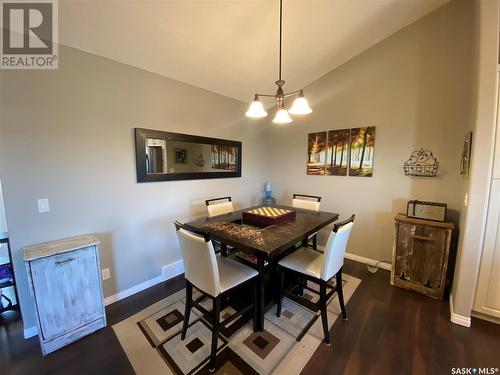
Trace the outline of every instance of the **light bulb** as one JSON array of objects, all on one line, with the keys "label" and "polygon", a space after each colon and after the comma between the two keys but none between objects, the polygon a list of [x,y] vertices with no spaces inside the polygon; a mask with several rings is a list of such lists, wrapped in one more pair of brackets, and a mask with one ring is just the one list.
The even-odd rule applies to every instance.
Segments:
[{"label": "light bulb", "polygon": [[289,112],[294,115],[304,115],[308,114],[312,112],[312,109],[310,108],[306,98],[304,96],[302,91],[299,96],[295,100]]},{"label": "light bulb", "polygon": [[261,118],[267,116],[267,112],[264,109],[262,104],[259,99],[257,95],[256,95],[254,100],[250,105],[248,111],[244,114],[248,117],[253,118]]},{"label": "light bulb", "polygon": [[289,115],[287,110],[283,108],[281,109],[279,109],[274,118],[272,121],[277,124],[284,124],[292,122],[292,120]]}]

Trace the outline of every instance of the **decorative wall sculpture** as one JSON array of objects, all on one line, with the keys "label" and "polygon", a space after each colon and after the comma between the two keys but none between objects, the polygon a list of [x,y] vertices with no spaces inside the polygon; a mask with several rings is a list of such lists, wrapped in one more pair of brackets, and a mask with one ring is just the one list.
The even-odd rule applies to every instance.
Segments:
[{"label": "decorative wall sculpture", "polygon": [[472,131],[469,131],[466,135],[464,141],[464,143],[462,155],[460,162],[460,175],[467,179],[469,178],[470,162],[471,151],[472,143]]},{"label": "decorative wall sculpture", "polygon": [[429,177],[435,177],[439,166],[439,163],[430,150],[425,150],[422,148],[419,150],[413,151],[409,159],[404,162],[404,171],[406,176]]}]

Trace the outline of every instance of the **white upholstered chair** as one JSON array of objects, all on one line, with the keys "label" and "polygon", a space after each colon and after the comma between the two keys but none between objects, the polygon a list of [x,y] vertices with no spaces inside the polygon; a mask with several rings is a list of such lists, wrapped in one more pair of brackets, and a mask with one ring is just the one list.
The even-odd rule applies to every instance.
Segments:
[{"label": "white upholstered chair", "polygon": [[[315,211],[319,211],[321,199],[321,197],[319,196],[300,194],[293,194],[292,207],[297,208]],[[317,232],[312,234],[308,238],[308,245],[310,241],[313,249],[317,250]]]},{"label": "white upholstered chair", "polygon": [[231,197],[223,197],[219,198],[210,199],[205,201],[208,213],[208,217],[212,217],[229,213],[233,212],[234,209]]},{"label": "white upholstered chair", "polygon": [[[330,344],[327,316],[327,300],[337,291],[343,319],[347,319],[343,295],[342,282],[342,269],[346,247],[354,222],[355,217],[353,214],[349,219],[335,224],[323,253],[306,247],[301,247],[278,262],[278,271],[280,275],[280,293],[277,308],[277,317],[281,315],[282,298],[284,294],[288,295],[294,299],[303,298],[294,294],[289,290],[283,290],[284,276],[284,272],[290,272],[296,275],[301,279],[305,279],[313,282],[319,285],[319,293],[315,290],[307,287],[308,290],[319,294],[320,299],[316,307],[320,309],[324,334],[325,343]],[[334,277],[336,278],[336,283],[334,287],[327,283]],[[331,290],[327,294],[327,288]]]},{"label": "white upholstered chair", "polygon": [[[186,287],[186,303],[181,340],[185,339],[192,307],[196,308],[211,318],[212,322],[212,338],[211,355],[208,369],[213,373],[215,366],[219,325],[224,326],[250,310],[254,309],[254,331],[256,327],[256,283],[255,277],[259,274],[256,270],[228,258],[216,255],[209,235],[203,232],[193,231],[176,221],[175,225],[184,263]],[[236,288],[245,286],[252,282],[253,299],[252,303],[240,311],[220,322],[221,302],[225,301],[225,297]],[[197,300],[193,300],[193,286],[197,289],[206,297],[212,299],[213,303],[212,312],[208,312]]]},{"label": "white upholstered chair", "polygon": [[[233,202],[232,204],[232,199],[229,195],[228,197],[224,197],[216,198],[205,200],[206,205],[209,218],[230,213],[234,211]],[[213,241],[216,253],[220,253],[224,256],[231,254],[237,251],[237,250],[225,244],[223,244],[217,241]]]}]

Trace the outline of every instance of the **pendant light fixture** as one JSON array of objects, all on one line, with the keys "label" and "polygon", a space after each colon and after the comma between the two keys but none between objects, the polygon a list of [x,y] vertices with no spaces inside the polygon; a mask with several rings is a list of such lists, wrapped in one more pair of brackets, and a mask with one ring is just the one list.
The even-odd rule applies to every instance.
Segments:
[{"label": "pendant light fixture", "polygon": [[[276,94],[272,95],[268,94],[255,94],[254,100],[246,113],[246,117],[257,118],[268,116],[259,98],[262,97],[267,97],[274,98],[277,104],[278,110],[273,120],[274,123],[279,124],[284,124],[292,122],[289,113],[293,115],[303,115],[311,113],[312,111],[305,97],[302,89],[288,93],[284,93],[282,86],[286,83],[282,78],[282,38],[283,4],[283,0],[279,0],[280,11],[279,28],[279,79],[275,82],[278,87]],[[289,111],[285,109],[284,102],[286,97],[298,95]]]}]

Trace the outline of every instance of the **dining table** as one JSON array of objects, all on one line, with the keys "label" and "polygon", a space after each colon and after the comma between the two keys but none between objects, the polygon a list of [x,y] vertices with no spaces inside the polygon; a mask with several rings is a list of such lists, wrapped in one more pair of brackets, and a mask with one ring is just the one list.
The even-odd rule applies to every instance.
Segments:
[{"label": "dining table", "polygon": [[[297,244],[307,245],[308,237],[337,220],[340,214],[330,212],[301,209],[283,205],[273,204],[275,205],[258,205],[241,209],[228,213],[211,217],[202,217],[184,224],[189,228],[207,233],[215,240],[220,243],[222,256],[227,256],[227,245],[251,256],[252,261],[246,262],[258,271],[257,306],[258,311],[257,320],[257,329],[261,332],[264,328],[264,316],[266,309],[266,300],[265,275],[273,269],[278,261],[295,249]],[[245,222],[243,218],[243,213],[263,207],[273,207],[295,212],[294,217],[284,222],[264,227],[251,225]]]}]

